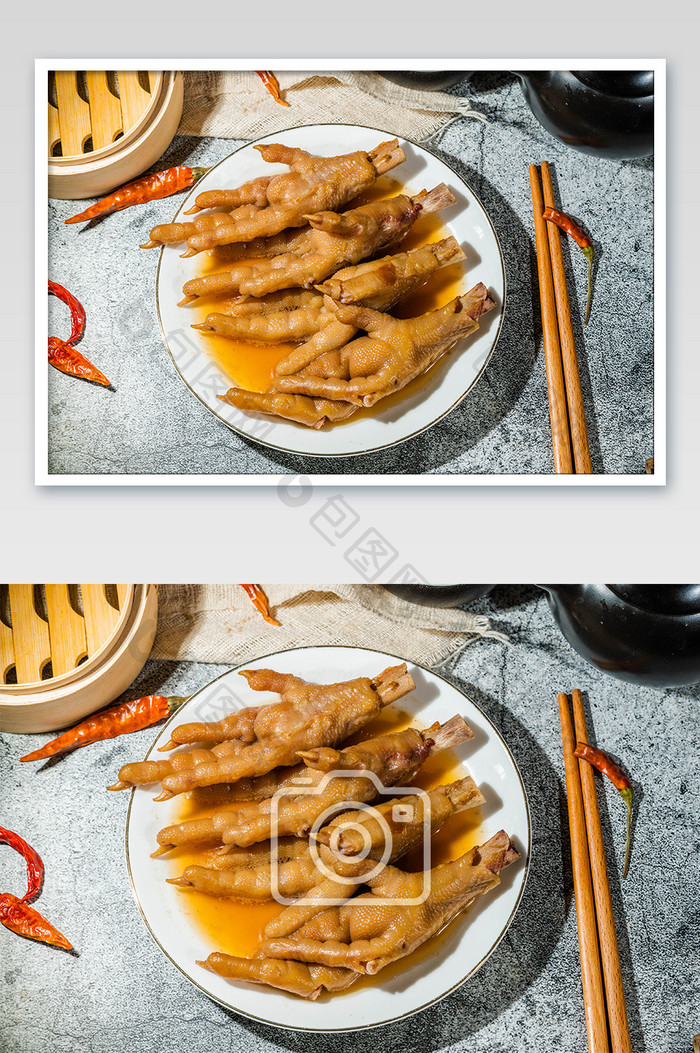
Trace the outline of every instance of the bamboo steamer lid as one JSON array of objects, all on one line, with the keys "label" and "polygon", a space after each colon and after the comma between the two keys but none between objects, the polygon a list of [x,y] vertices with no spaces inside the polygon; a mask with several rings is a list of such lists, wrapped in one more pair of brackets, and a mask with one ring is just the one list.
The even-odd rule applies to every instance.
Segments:
[{"label": "bamboo steamer lid", "polygon": [[72,71],[60,70],[49,74],[48,93],[48,196],[63,199],[79,199],[100,196],[136,178],[157,161],[171,143],[180,121],[183,105],[183,73],[174,71],[156,72],[122,71]]},{"label": "bamboo steamer lid", "polygon": [[0,586],[1,616],[0,635],[0,731],[15,733],[47,732],[66,727],[115,700],[140,673],[150,653],[157,625],[157,589],[156,585],[80,585],[78,603],[74,587],[63,585],[24,585]]}]

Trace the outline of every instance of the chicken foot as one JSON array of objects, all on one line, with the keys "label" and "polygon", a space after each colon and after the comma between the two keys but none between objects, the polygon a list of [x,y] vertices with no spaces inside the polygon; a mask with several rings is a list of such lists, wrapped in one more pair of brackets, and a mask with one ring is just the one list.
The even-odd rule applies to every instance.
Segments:
[{"label": "chicken foot", "polygon": [[308,396],[274,392],[257,393],[233,387],[224,395],[216,396],[222,401],[244,411],[270,415],[293,421],[319,430],[327,423],[336,423],[347,419],[358,411],[359,407],[354,404],[336,399],[312,398]]},{"label": "chicken foot", "polygon": [[355,264],[402,237],[422,213],[434,212],[455,202],[455,198],[443,183],[429,192],[424,191],[414,196],[401,195],[383,200],[371,202],[342,214],[326,211],[307,216],[312,229],[302,231],[294,240],[293,249],[268,259],[238,262],[230,271],[223,271],[192,279],[183,285],[185,296],[180,305],[192,302],[200,295],[241,293],[260,297],[277,290],[298,287],[310,287],[322,281],[342,267]]},{"label": "chicken foot", "polygon": [[[355,335],[357,329],[339,321],[327,305],[324,296],[385,311],[427,279],[439,268],[465,258],[457,240],[451,237],[439,242],[341,270],[315,290],[283,291],[271,294],[263,300],[247,300],[209,314],[203,323],[196,324],[191,328],[235,339],[267,344],[306,340],[304,346],[297,349],[276,367],[277,374],[296,373],[323,352],[339,348]],[[326,335],[324,331],[329,325],[333,334]]]},{"label": "chicken foot", "polygon": [[[381,896],[411,893],[416,880],[422,880],[422,875],[405,875],[391,866],[370,882],[372,892],[351,900],[344,906],[319,914],[290,939],[265,940],[256,958],[245,959],[215,951],[197,964],[227,978],[243,980],[291,992],[314,1001],[322,992],[346,989],[364,973],[375,973],[388,964],[409,954],[471,905],[478,896],[498,884],[500,871],[519,857],[505,831],[501,831],[485,843],[457,860],[431,871],[431,890],[426,903],[411,907],[380,906],[372,902]],[[306,953],[343,959],[350,964],[331,965],[299,960]],[[438,889],[433,884],[433,877],[438,879]],[[355,905],[360,908],[353,918]]]},{"label": "chicken foot", "polygon": [[361,406],[371,406],[381,399],[402,388],[433,365],[457,340],[477,329],[479,317],[494,306],[485,286],[481,283],[464,295],[456,298],[442,308],[411,319],[399,319],[365,308],[331,303],[339,320],[366,330],[368,335],[354,339],[339,351],[322,356],[297,376],[275,378],[272,387],[275,391],[351,402]]},{"label": "chicken foot", "polygon": [[[267,670],[243,671],[253,690],[277,691],[282,694],[282,702],[260,707],[253,724],[253,739],[229,757],[222,757],[212,748],[208,761],[199,756],[197,765],[162,777],[163,793],[156,799],[163,800],[196,787],[235,781],[240,778],[261,776],[279,766],[290,766],[298,762],[299,751],[310,744],[340,743],[371,720],[386,706],[414,688],[414,683],[404,664],[386,670],[373,680],[364,677],[333,685],[308,684],[296,677]],[[211,736],[210,740],[229,735],[231,717],[209,725],[187,725],[174,729],[172,740],[178,743],[191,737]],[[233,714],[234,728],[236,718],[241,714]]]},{"label": "chicken foot", "polygon": [[[264,940],[260,949],[260,957],[272,959],[287,959],[335,967],[348,968],[360,973],[375,974],[387,965],[408,955],[451,921],[476,897],[495,887],[500,882],[499,873],[519,856],[505,831],[500,831],[483,845],[473,849],[454,861],[429,870],[429,882],[426,886],[424,873],[405,873],[389,865],[377,875],[366,880],[371,891],[319,914],[289,937]],[[401,905],[394,905],[386,900],[402,900]]]},{"label": "chicken foot", "polygon": [[[391,170],[406,159],[396,139],[381,144],[369,153],[361,151],[330,158],[318,157],[300,149],[276,144],[263,144],[255,147],[266,162],[289,164],[290,172],[272,178],[265,187],[267,206],[260,208],[251,204],[242,205],[228,214],[228,222],[208,231],[196,231],[188,239],[188,250],[192,253],[235,242],[246,242],[257,237],[274,235],[286,229],[305,225],[308,214],[323,210],[337,210],[374,184],[379,176]],[[208,208],[216,201],[216,207],[229,204],[225,191],[215,199],[215,192],[207,195]]]},{"label": "chicken foot", "polygon": [[[237,228],[240,233],[248,231],[248,236],[232,238],[233,242],[250,243],[281,232],[286,228],[305,225],[304,213],[341,206],[368,187],[381,175],[406,159],[396,140],[378,147],[367,155],[361,152],[333,158],[315,157],[302,150],[272,144],[256,146],[265,161],[288,163],[293,167],[291,172],[276,176],[265,176],[252,180],[236,189],[204,191],[197,196],[194,206],[184,214],[190,215],[204,209],[221,210],[198,217],[193,221],[157,225],[151,230],[149,241],[140,247],[147,248],[184,241],[207,234],[212,235],[219,227],[231,234],[231,228]],[[300,222],[287,222],[286,217],[293,218],[298,215],[302,217]],[[200,249],[190,246],[185,255],[191,255]],[[251,224],[256,227],[256,233],[250,234]],[[219,244],[214,239],[207,249]],[[353,192],[359,181],[360,189]]]},{"label": "chicken foot", "polygon": [[[170,740],[161,750],[201,741],[218,743],[211,749],[177,753],[167,760],[132,762],[120,768],[119,782],[110,788],[119,789],[163,779],[171,775],[218,763],[218,759],[243,753],[243,746],[258,748],[252,753],[245,754],[246,765],[220,773],[226,776],[199,785],[195,779],[187,788],[266,776],[273,768],[298,764],[296,749],[320,736],[340,742],[371,719],[385,706],[414,688],[414,684],[404,665],[383,670],[373,681],[363,678],[336,685],[309,685],[298,677],[269,670],[241,670],[253,690],[280,693],[283,697],[281,702],[262,707],[249,707],[239,710],[216,722],[182,724],[172,730]],[[273,755],[285,757],[283,761],[272,761]]]},{"label": "chicken foot", "polygon": [[198,961],[197,964],[221,976],[233,979],[240,979],[268,986],[314,1000],[324,991],[339,991],[357,981],[358,974],[350,969],[338,969],[287,960],[237,958],[220,952],[214,952],[204,961]]},{"label": "chicken foot", "polygon": [[[438,268],[462,259],[464,255],[456,240],[451,237],[440,242],[338,271],[328,282],[316,288],[325,292],[331,289],[346,300],[366,294],[362,300],[363,305],[385,311],[430,276]],[[324,399],[272,390],[260,393],[232,387],[219,399],[242,410],[280,417],[318,429],[327,424],[349,419],[359,407],[355,404],[336,399]],[[325,299],[324,306],[318,317],[325,320],[323,325],[275,367],[277,376],[295,374],[326,354],[345,346],[358,332],[357,327],[338,320]],[[192,328],[207,328],[226,335],[236,335],[264,328],[264,323],[236,322],[233,326],[214,314],[207,317],[205,325]],[[287,314],[277,319],[273,338],[288,339],[303,332],[303,323]],[[287,317],[291,323],[285,327]]]},{"label": "chicken foot", "polygon": [[[425,799],[422,795],[405,795],[364,810],[345,812],[317,832],[314,839],[324,869],[317,868],[311,845],[303,839],[280,838],[274,849],[263,841],[243,851],[239,849],[221,857],[221,862],[226,861],[226,869],[196,865],[187,866],[179,878],[167,879],[169,883],[207,893],[242,900],[269,900],[275,898],[271,862],[275,862],[275,885],[286,899],[308,892],[333,871],[343,878],[360,877],[388,850],[388,862],[394,862],[421,842],[427,827],[432,834],[451,816],[464,809],[479,805],[485,800],[470,776],[462,780],[430,791]],[[343,883],[340,898],[337,893],[325,899],[348,898],[357,887]],[[358,861],[355,857],[365,849],[368,858]],[[290,840],[295,852],[289,855]],[[322,900],[319,909],[325,909]]]},{"label": "chicken foot", "polygon": [[328,685],[310,684],[292,674],[283,674],[270,670],[243,670],[238,673],[245,678],[253,691],[267,691],[283,695],[282,702],[260,707],[249,707],[231,714],[219,721],[181,724],[173,729],[170,740],[161,750],[166,751],[174,746],[198,742],[218,742],[240,737],[245,732],[247,743],[253,743],[262,733],[269,734],[270,721],[276,722],[280,717],[284,718],[289,710],[303,710],[325,703],[336,710],[344,702],[352,713],[357,707],[369,706],[374,716],[379,695],[382,704],[376,711],[396,700],[413,689],[415,685],[407,672],[406,665],[387,668],[371,680],[363,677],[341,683]]},{"label": "chicken foot", "polygon": [[[401,299],[430,278],[437,269],[464,259],[464,253],[455,238],[449,237],[438,242],[337,271],[331,278],[317,287],[319,293],[343,303],[351,303],[382,312],[388,311]],[[323,298],[324,311],[334,320],[277,364],[275,371],[278,376],[295,374],[326,352],[340,349],[356,335],[358,328],[340,320],[330,306],[330,301]]]},{"label": "chicken foot", "polygon": [[374,806],[363,812],[355,810],[340,814],[314,834],[317,844],[334,848],[339,857],[351,857],[367,852],[372,859],[380,858],[385,848],[387,829],[391,837],[391,861],[398,859],[421,842],[427,825],[433,834],[455,813],[484,804],[484,798],[471,776],[467,775],[461,779],[432,789],[425,794],[407,794]]},{"label": "chicken foot", "polygon": [[[437,725],[423,732],[410,728],[405,731],[377,737],[339,751],[328,747],[321,747],[299,752],[308,768],[304,791],[296,794],[291,784],[287,793],[275,798],[246,806],[228,815],[220,834],[223,843],[244,846],[276,836],[307,836],[321,817],[336,810],[348,799],[367,803],[378,796],[383,786],[402,785],[408,781],[430,755],[458,744],[472,737],[472,733],[461,717],[456,717],[442,726]],[[374,778],[366,776],[362,772],[371,772]],[[334,774],[346,770],[349,775]]]}]

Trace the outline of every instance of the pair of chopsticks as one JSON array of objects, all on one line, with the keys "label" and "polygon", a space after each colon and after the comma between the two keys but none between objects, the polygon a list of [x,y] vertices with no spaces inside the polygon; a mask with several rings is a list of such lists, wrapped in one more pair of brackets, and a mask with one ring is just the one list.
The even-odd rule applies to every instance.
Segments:
[{"label": "pair of chopsticks", "polygon": [[536,240],[537,260],[547,382],[555,471],[562,474],[591,474],[592,470],[579,373],[562,252],[560,231],[554,224],[546,222],[543,217],[544,207],[556,207],[548,161],[541,162],[542,187],[536,165],[530,164],[529,169]]},{"label": "pair of chopsticks", "polygon": [[590,1053],[631,1053],[631,1047],[617,941],[593,770],[589,763],[574,756],[576,742],[589,743],[581,692],[575,689],[572,693],[574,720],[573,725],[567,694],[558,694],[565,768],[572,862],[586,1023]]}]

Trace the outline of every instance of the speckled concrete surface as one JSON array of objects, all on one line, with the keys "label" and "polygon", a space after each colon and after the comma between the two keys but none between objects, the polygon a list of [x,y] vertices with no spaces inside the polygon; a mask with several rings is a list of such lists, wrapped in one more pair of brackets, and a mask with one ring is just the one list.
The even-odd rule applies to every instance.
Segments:
[{"label": "speckled concrete surface", "polygon": [[[621,162],[592,158],[563,146],[545,132],[526,107],[519,85],[510,74],[491,72],[458,87],[489,120],[487,125],[463,117],[447,128],[436,150],[477,192],[496,227],[504,253],[508,287],[507,312],[498,346],[482,379],[467,399],[436,426],[406,443],[380,454],[344,459],[299,457],[270,451],[230,431],[198,402],[176,374],[160,337],[155,312],[154,285],[158,254],[137,249],[154,223],[168,221],[176,207],[168,199],[114,215],[89,230],[64,225],[63,220],[76,212],[75,202],[50,201],[49,238],[50,276],[80,294],[89,318],[82,350],[114,381],[116,393],[76,382],[50,369],[49,472],[53,474],[192,474],[434,473],[438,474],[551,473],[552,460],[539,313],[527,163],[548,159],[553,165],[566,207],[593,231],[599,253],[593,313],[585,332],[578,321],[585,298],[585,266],[578,249],[565,249],[594,469],[611,474],[643,473],[645,459],[653,454],[653,165],[651,159]],[[156,168],[177,164],[209,165],[221,160],[240,142],[177,138]],[[50,304],[51,331],[64,332],[67,310],[55,301]]]},{"label": "speckled concrete surface", "polygon": [[[122,763],[145,752],[154,735],[151,730],[92,746],[42,768],[16,763],[19,756],[38,744],[35,738],[8,735],[1,743],[2,823],[24,834],[44,855],[47,877],[38,906],[75,942],[77,958],[0,931],[4,1000],[0,1023],[0,1049],[20,1053],[134,1053],[296,1050],[323,1053],[341,1048],[354,1053],[376,1050],[469,1051],[556,1050],[579,1053],[586,1048],[574,906],[572,895],[556,691],[580,686],[586,694],[597,740],[625,762],[640,790],[631,870],[622,890],[618,877],[623,847],[624,809],[609,784],[600,799],[611,873],[633,1047],[637,1053],[688,1053],[699,1024],[695,1011],[700,1000],[700,959],[693,948],[698,928],[700,765],[698,688],[659,691],[623,684],[591,668],[569,648],[554,625],[544,598],[531,587],[500,587],[480,606],[512,640],[512,647],[488,639],[469,647],[443,670],[468,693],[500,728],[518,763],[529,795],[533,822],[533,856],[524,898],[506,938],[477,975],[447,999],[418,1016],[375,1032],[324,1039],[250,1023],[208,1001],[163,956],[149,936],[130,893],[123,851],[127,796],[104,791]],[[225,667],[150,662],[129,695],[150,691],[183,694],[194,690],[223,671]],[[1,888],[20,889],[24,880],[22,860],[5,848],[0,855]]]}]

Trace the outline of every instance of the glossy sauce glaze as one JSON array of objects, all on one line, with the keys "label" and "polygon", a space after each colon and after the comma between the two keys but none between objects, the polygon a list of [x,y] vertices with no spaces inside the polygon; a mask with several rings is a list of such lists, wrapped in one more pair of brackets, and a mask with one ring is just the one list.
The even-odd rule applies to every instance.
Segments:
[{"label": "glossy sauce glaze", "polygon": [[[264,926],[285,908],[276,902],[241,902],[184,889],[179,892],[183,912],[211,944],[211,949],[242,957],[252,957],[256,953]],[[481,842],[482,808],[473,808],[451,816],[431,839],[430,860],[432,866],[454,859]],[[425,790],[464,777],[465,771],[453,751],[444,751],[428,760],[410,784]],[[180,846],[153,863],[168,866],[162,877],[178,877],[188,865],[216,866],[218,858],[215,844],[203,846]],[[349,745],[377,735],[402,730],[411,725],[421,727],[420,723],[398,708],[390,707],[343,745]],[[208,793],[205,804],[195,793],[181,797],[181,809],[170,821],[180,822],[208,815],[217,807],[237,808],[242,805],[217,804]],[[388,978],[415,963],[425,954],[434,953],[437,936],[406,958],[382,971],[382,977]],[[400,868],[411,871],[420,871],[423,865],[423,847],[419,846],[400,860]]]},{"label": "glossy sauce glaze", "polygon": [[[201,345],[235,386],[257,392],[266,391],[273,379],[275,367],[298,345],[293,343],[278,344],[270,346],[232,339],[215,334],[201,333]],[[437,309],[465,291],[464,273],[466,261],[459,261],[438,270],[424,283],[403,299],[390,312],[398,317],[406,318]],[[451,232],[437,213],[421,216],[398,245],[386,250],[386,254],[401,252],[446,238]],[[364,203],[404,192],[404,185],[385,175],[368,191],[354,200],[350,207],[357,207]],[[193,323],[203,323],[207,315],[219,309],[230,297],[205,296],[187,308]],[[229,269],[231,265],[224,252],[214,249],[200,254],[201,264],[195,277]],[[380,401],[382,409],[389,408],[426,379],[423,375],[400,392]],[[376,408],[363,410],[352,418],[376,412]]]}]

